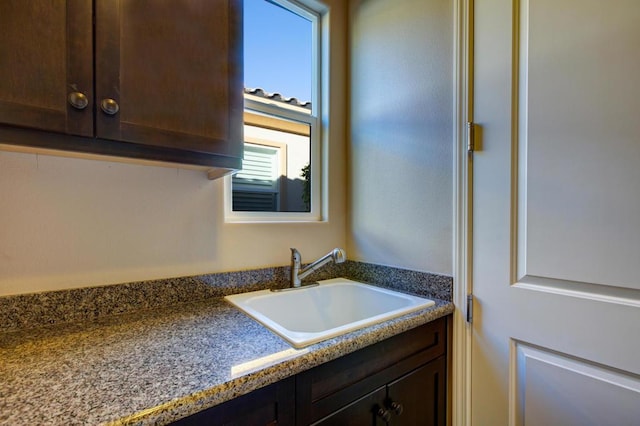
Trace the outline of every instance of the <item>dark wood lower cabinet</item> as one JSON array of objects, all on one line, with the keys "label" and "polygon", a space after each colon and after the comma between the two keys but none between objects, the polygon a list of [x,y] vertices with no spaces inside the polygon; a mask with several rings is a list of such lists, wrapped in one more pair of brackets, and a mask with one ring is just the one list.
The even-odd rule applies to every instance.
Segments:
[{"label": "dark wood lower cabinet", "polygon": [[313,425],[332,426],[355,426],[404,425],[408,426],[427,425],[445,426],[446,418],[446,384],[444,380],[446,372],[445,357],[441,356],[437,359],[398,379],[386,386],[377,389],[334,413],[315,423]]},{"label": "dark wood lower cabinet", "polygon": [[[301,373],[296,376],[296,425],[320,424],[325,425],[381,425],[385,424],[428,425],[443,425],[446,418],[446,384],[447,318],[441,318]],[[377,394],[381,388],[385,390],[382,396]],[[341,414],[340,410],[345,410],[348,414]],[[396,407],[393,403],[400,404],[402,408]]]},{"label": "dark wood lower cabinet", "polygon": [[384,417],[388,412],[384,407],[384,402],[386,398],[386,387],[382,387],[351,403],[336,412],[317,422],[313,425],[332,426],[379,426],[387,424]]},{"label": "dark wood lower cabinet", "polygon": [[447,334],[450,318],[445,317],[395,336],[378,343],[306,371],[294,376],[179,421],[175,425],[276,425],[369,426],[394,425],[419,426],[442,426],[446,425],[447,363]]},{"label": "dark wood lower cabinet", "polygon": [[180,426],[220,425],[229,426],[250,426],[279,425],[290,426],[295,424],[295,379],[291,377],[232,400],[177,421],[173,425]]}]

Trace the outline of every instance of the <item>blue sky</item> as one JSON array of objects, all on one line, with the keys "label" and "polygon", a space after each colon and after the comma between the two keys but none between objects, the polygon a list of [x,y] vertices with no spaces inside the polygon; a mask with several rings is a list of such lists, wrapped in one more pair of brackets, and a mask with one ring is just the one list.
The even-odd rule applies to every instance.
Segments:
[{"label": "blue sky", "polygon": [[244,0],[244,70],[245,88],[261,88],[270,93],[279,93],[285,97],[295,97],[302,101],[311,101],[311,63],[312,59],[311,50],[312,27],[311,22],[295,14],[265,0]]}]

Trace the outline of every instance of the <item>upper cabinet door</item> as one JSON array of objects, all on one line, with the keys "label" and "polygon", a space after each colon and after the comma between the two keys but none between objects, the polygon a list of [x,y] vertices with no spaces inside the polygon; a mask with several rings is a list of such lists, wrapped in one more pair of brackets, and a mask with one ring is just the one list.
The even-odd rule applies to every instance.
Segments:
[{"label": "upper cabinet door", "polygon": [[39,0],[1,0],[0,5],[0,91],[0,123],[63,133],[87,136],[93,135],[93,59],[92,0],[43,1]]},{"label": "upper cabinet door", "polygon": [[96,137],[158,147],[242,157],[243,78],[242,73],[242,2],[238,0],[96,0]]}]

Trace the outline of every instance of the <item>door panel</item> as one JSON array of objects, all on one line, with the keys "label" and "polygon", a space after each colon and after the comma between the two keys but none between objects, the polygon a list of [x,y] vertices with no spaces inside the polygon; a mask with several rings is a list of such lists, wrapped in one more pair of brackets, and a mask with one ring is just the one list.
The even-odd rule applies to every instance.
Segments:
[{"label": "door panel", "polygon": [[392,414],[391,424],[395,426],[413,426],[417,425],[444,426],[446,422],[446,360],[443,356],[419,368],[388,385],[387,400],[387,407],[393,402],[401,404],[403,408],[400,414],[391,410]]},{"label": "door panel", "polygon": [[[640,128],[633,117],[640,106],[640,87],[632,77],[640,72],[640,58],[638,54],[640,3],[630,0],[603,2],[595,0],[476,0],[474,28],[474,121],[482,127],[482,151],[474,153],[473,248],[473,291],[476,300],[472,337],[472,423],[477,424],[582,424],[588,413],[615,410],[620,419],[637,417],[640,400],[637,384],[640,367],[640,346],[635,338],[640,331],[640,281],[636,270],[640,255],[640,170],[635,165],[640,159]],[[598,371],[616,372],[603,379],[586,373],[597,366]],[[533,347],[546,356],[531,358]],[[576,363],[559,365],[558,358]],[[617,398],[598,397],[613,392]]]},{"label": "door panel", "polygon": [[386,394],[386,387],[383,386],[351,403],[338,411],[313,424],[315,426],[380,426],[388,424],[377,414],[379,409],[384,409],[383,405]]},{"label": "door panel", "polygon": [[[0,122],[12,125],[92,137],[93,131],[93,111],[91,105],[93,98],[92,6],[90,0],[44,1],[5,0],[0,3],[0,97]],[[69,104],[68,97],[71,92],[83,93],[87,100],[87,106],[79,111]]]},{"label": "door panel", "polygon": [[518,253],[522,266],[518,277],[526,275],[640,290],[637,271],[629,266],[640,260],[640,197],[636,197],[640,175],[636,110],[640,110],[640,97],[634,88],[635,76],[640,75],[640,55],[636,54],[640,40],[637,25],[640,20],[640,10],[635,0],[607,2],[581,2],[546,0],[521,0],[520,6],[518,82],[516,91],[520,106],[518,111],[519,141],[518,181],[522,210],[518,212],[521,226],[518,233],[524,253]]},{"label": "door panel", "polygon": [[529,346],[521,342],[516,342],[518,395],[517,401],[518,419],[522,424],[541,425],[631,425],[636,424],[640,415],[640,407],[637,402],[640,391],[640,378],[629,376],[607,368],[539,348]]},{"label": "door panel", "polygon": [[[235,0],[204,1],[200,0],[96,0],[96,87],[98,99],[97,136],[103,138],[176,149],[236,156],[241,155],[242,144],[237,143],[242,137],[243,89],[242,67],[242,2]],[[103,99],[114,99],[118,104],[119,110],[113,115],[103,113],[99,108]]]}]

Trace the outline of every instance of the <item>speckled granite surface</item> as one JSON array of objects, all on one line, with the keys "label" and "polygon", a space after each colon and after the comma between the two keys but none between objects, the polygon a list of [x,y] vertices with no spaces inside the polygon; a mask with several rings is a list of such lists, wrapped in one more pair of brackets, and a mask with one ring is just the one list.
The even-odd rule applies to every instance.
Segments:
[{"label": "speckled granite surface", "polygon": [[[280,288],[288,286],[290,268],[287,266],[252,270],[148,281],[96,287],[4,297],[0,297],[0,331],[41,326],[64,322],[85,321],[112,315],[130,313],[142,309],[158,309],[177,304],[209,299],[236,293],[271,288]],[[306,281],[311,281],[342,277],[410,292],[430,298],[452,301],[452,277],[353,261],[347,261],[341,264],[330,264],[310,275]]]},{"label": "speckled granite surface", "polygon": [[373,264],[350,261],[346,262],[344,274],[337,276],[342,276],[357,281],[379,285],[397,290],[409,292],[433,299],[439,299],[449,301],[453,301],[453,281],[452,277],[429,273]]},{"label": "speckled granite surface", "polygon": [[52,325],[38,328],[9,331],[0,334],[0,424],[21,425],[46,424],[50,425],[99,424],[126,425],[161,425],[205,409],[435,319],[453,312],[453,304],[437,299],[436,306],[298,350],[219,298],[210,298],[193,303],[104,317],[89,321]]},{"label": "speckled granite surface", "polygon": [[63,322],[90,320],[111,315],[129,313],[142,309],[156,309],[178,304],[219,297],[229,294],[287,286],[289,269],[280,267],[254,270],[155,280],[86,288],[38,293],[4,297],[0,297],[0,330],[35,327]]}]

